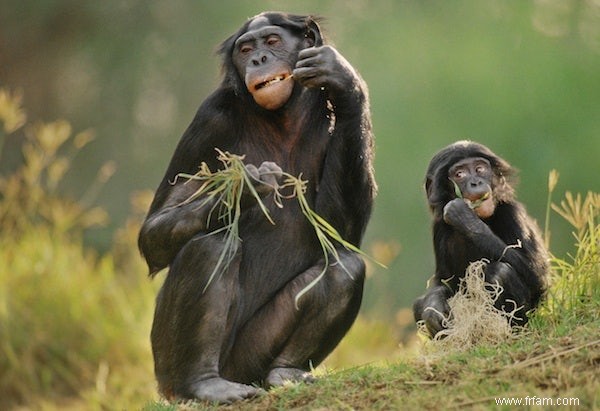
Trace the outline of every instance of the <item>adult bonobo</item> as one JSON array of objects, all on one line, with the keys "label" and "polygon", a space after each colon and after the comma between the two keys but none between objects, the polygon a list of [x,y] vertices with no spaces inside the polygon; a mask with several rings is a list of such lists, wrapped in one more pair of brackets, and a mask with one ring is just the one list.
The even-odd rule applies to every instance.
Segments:
[{"label": "adult bonobo", "polygon": [[433,215],[433,238],[436,266],[435,273],[426,293],[415,301],[413,308],[416,321],[423,320],[431,337],[444,328],[443,317],[449,314],[447,299],[454,295],[469,263],[482,259],[490,260],[485,269],[485,280],[489,283],[497,283],[504,288],[496,303],[496,307],[510,312],[521,306],[513,321],[514,326],[524,324],[527,320],[526,312],[536,306],[546,287],[546,276],[548,268],[547,254],[542,244],[537,226],[527,214],[524,206],[515,200],[512,178],[516,171],[505,161],[483,145],[467,141],[459,141],[443,149],[434,156],[428,167],[425,186],[430,209]]},{"label": "adult bonobo", "polygon": [[[263,383],[266,387],[282,385],[286,381],[307,381],[313,378],[307,373],[332,351],[355,320],[361,302],[365,267],[360,256],[339,245],[340,264],[330,264],[324,277],[295,306],[294,297],[322,272],[325,262],[320,242],[295,201],[288,200],[281,209],[272,202],[273,192],[267,188],[285,171],[308,180],[306,195],[310,207],[337,229],[344,239],[359,246],[370,214],[376,189],[372,169],[372,136],[367,87],[357,72],[335,48],[324,43],[317,21],[313,17],[269,12],[253,17],[221,45],[224,79],[215,92],[204,101],[179,143],[153,201],[139,236],[139,245],[153,275],[166,266],[170,268],[157,300],[151,338],[159,389],[166,398],[192,398],[228,402],[255,395],[259,389],[249,384]],[[221,220],[211,215],[203,197],[184,203],[197,190],[200,183],[175,178],[178,173],[194,174],[203,161],[214,171],[221,166],[215,148],[244,156],[247,168],[257,181],[257,187],[276,224],[268,222],[254,200],[244,202],[239,223],[240,242],[236,256],[223,273],[203,291],[224,246]]]}]

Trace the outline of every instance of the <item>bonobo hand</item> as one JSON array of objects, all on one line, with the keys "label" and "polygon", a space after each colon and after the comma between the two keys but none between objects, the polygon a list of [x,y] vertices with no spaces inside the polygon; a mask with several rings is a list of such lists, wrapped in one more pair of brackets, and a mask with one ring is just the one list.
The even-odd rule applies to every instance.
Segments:
[{"label": "bonobo hand", "polygon": [[438,286],[429,289],[427,293],[416,300],[413,307],[417,320],[422,320],[428,332],[432,338],[440,331],[444,330],[446,328],[446,322],[449,316],[450,308],[447,302],[448,290],[445,286]]},{"label": "bonobo hand", "polygon": [[334,48],[328,45],[318,47],[312,47],[304,49],[299,52],[296,67],[293,71],[294,80],[306,87],[327,87],[335,91],[346,91],[353,88],[354,81],[357,76],[353,68],[343,56]]},{"label": "bonobo hand", "polygon": [[[448,304],[444,300],[443,307],[426,306],[422,316],[422,318],[425,324],[427,330],[433,339],[437,333],[447,328],[446,323],[448,319],[449,315],[449,308]],[[442,307],[442,310],[437,309]]]},{"label": "bonobo hand", "polygon": [[444,208],[443,213],[443,217],[445,222],[450,225],[457,227],[465,226],[468,223],[478,219],[473,211],[464,200],[460,198],[456,198],[447,203]]},{"label": "bonobo hand", "polygon": [[279,186],[278,183],[282,176],[282,170],[276,163],[265,161],[258,168],[252,164],[248,164],[245,166],[248,173],[251,177],[254,183],[254,186],[257,192],[261,195],[266,195]]}]

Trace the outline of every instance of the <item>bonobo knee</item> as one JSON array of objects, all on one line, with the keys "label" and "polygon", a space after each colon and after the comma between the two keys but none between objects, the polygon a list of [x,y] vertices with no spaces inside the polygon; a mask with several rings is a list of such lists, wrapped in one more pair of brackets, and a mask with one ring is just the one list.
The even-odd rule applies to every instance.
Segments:
[{"label": "bonobo knee", "polygon": [[345,274],[345,278],[351,281],[347,281],[348,285],[356,284],[357,283],[362,284],[365,278],[366,269],[366,265],[362,257],[356,253],[352,252],[353,253],[349,253],[345,254],[340,253],[340,260],[337,265],[343,264],[341,271]]},{"label": "bonobo knee", "polygon": [[340,260],[331,265],[331,272],[327,274],[332,274],[335,292],[341,295],[348,295],[352,296],[357,290],[362,290],[365,278],[366,265],[362,257],[355,253],[350,253],[344,254],[340,253]]},{"label": "bonobo knee", "polygon": [[502,285],[509,282],[514,281],[518,278],[515,271],[510,264],[503,262],[497,261],[499,262],[493,262],[488,264],[485,269],[485,278],[486,282],[493,284],[497,282],[498,284]]}]

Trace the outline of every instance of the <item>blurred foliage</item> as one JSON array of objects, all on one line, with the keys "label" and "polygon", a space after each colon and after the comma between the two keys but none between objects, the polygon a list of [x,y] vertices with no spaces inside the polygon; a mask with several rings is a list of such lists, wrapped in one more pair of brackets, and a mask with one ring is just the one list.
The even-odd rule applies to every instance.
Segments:
[{"label": "blurred foliage", "polygon": [[[220,63],[214,52],[217,45],[251,16],[269,8],[324,16],[323,28],[330,39],[366,79],[369,85],[377,148],[376,171],[380,192],[364,246],[367,253],[390,242],[399,252],[387,270],[372,269],[366,289],[364,312],[393,319],[397,309],[408,306],[423,289],[434,268],[428,217],[422,185],[426,165],[435,152],[454,140],[468,138],[484,143],[521,170],[521,184],[516,193],[537,220],[544,218],[545,179],[551,168],[561,173],[561,185],[577,192],[598,191],[598,157],[600,153],[600,4],[597,0],[466,1],[308,0],[300,5],[292,0],[243,2],[228,0],[217,2],[146,0],[117,0],[110,2],[63,0],[0,0],[0,81],[21,89],[35,118],[69,117],[75,128],[92,126],[98,137],[83,149],[72,165],[78,172],[67,175],[62,191],[82,196],[107,158],[119,166],[110,184],[97,193],[99,202],[112,216],[108,226],[84,237],[101,250],[109,250],[114,231],[127,220],[129,191],[156,188],[179,138],[201,102],[218,84]],[[551,245],[557,255],[563,255],[574,246],[567,222],[556,220]],[[0,170],[12,170],[21,163],[21,139],[10,139],[0,162]]]},{"label": "blurred foliage", "polygon": [[[103,209],[91,206],[90,192],[109,178],[113,171],[111,162],[102,167],[83,198],[77,200],[58,194],[58,189],[78,152],[92,139],[89,131],[72,135],[70,123],[61,120],[49,123],[25,124],[26,115],[20,105],[20,96],[0,89],[0,144],[21,128],[23,163],[13,172],[0,175],[0,335],[0,402],[5,410],[17,405],[34,405],[47,409],[81,409],[81,400],[89,408],[138,408],[155,395],[148,334],[155,292],[155,287],[138,274],[145,271],[134,244],[143,213],[132,213],[125,226],[116,232],[113,252],[102,256],[83,246],[82,235],[85,230],[106,222],[107,216]],[[143,209],[149,205],[147,196]]]},{"label": "blurred foliage", "polygon": [[[37,124],[27,128],[21,145],[24,163],[13,173],[0,179],[0,191],[2,195],[2,206],[0,210],[0,223],[6,232],[14,231],[19,232],[26,230],[30,226],[39,223],[52,225],[59,232],[64,233],[75,227],[85,228],[105,224],[108,219],[106,212],[99,207],[91,208],[86,207],[93,188],[109,179],[114,171],[114,164],[110,161],[102,167],[96,181],[91,184],[85,197],[80,202],[64,202],[58,191],[58,187],[69,167],[75,152],[81,149],[92,140],[90,132],[83,132],[71,137],[71,125],[63,120],[50,123]],[[5,109],[5,130],[15,129],[11,122],[11,114],[20,112],[16,110],[10,111]],[[71,144],[66,154],[58,154],[68,140]],[[10,100],[0,101],[0,107],[10,107]]]}]

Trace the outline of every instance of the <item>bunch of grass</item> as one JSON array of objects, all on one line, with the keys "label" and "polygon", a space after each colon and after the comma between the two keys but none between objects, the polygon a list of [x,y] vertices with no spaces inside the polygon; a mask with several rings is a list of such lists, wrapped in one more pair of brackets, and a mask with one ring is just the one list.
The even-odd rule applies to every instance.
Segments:
[{"label": "bunch of grass", "polygon": [[[207,234],[212,235],[224,232],[224,248],[213,271],[210,276],[205,289],[210,285],[214,278],[225,270],[233,260],[238,250],[240,242],[239,231],[239,221],[241,213],[241,203],[244,192],[249,193],[259,206],[262,213],[269,222],[276,225],[255,186],[257,184],[268,184],[262,180],[257,180],[256,176],[249,173],[243,160],[246,156],[233,154],[216,149],[218,154],[218,159],[223,164],[223,168],[214,172],[210,170],[206,163],[202,163],[199,172],[193,175],[187,174],[178,174],[177,178],[185,178],[202,182],[201,186],[188,198],[183,203],[188,203],[197,199],[201,198],[200,207],[212,204],[208,216],[209,221],[215,212],[219,221],[223,221],[223,226]],[[301,174],[297,177],[282,171],[282,183],[270,187],[273,191],[274,203],[281,208],[285,205],[282,200],[296,198],[303,214],[314,229],[315,233],[323,252],[324,260],[324,267],[318,276],[295,296],[296,308],[300,298],[304,295],[320,281],[327,271],[331,258],[344,269],[351,278],[351,273],[344,266],[335,243],[339,244],[347,249],[368,257],[362,250],[342,238],[341,234],[329,223],[311,208],[305,195],[308,181],[303,179]],[[291,194],[282,194],[290,190]]]},{"label": "bunch of grass", "polygon": [[204,161],[195,175],[179,173],[175,178],[185,178],[202,182],[201,186],[189,197],[182,203],[185,204],[202,197],[199,208],[212,204],[207,219],[207,226],[209,226],[212,216],[216,212],[218,220],[223,221],[223,226],[207,234],[212,235],[224,232],[224,247],[204,289],[204,292],[216,276],[224,271],[233,260],[238,250],[240,241],[239,232],[239,220],[241,213],[241,202],[245,187],[256,200],[266,218],[274,225],[273,221],[268,210],[262,202],[252,182],[253,177],[248,173],[243,162],[244,157],[217,150],[219,159],[225,168],[212,172]]},{"label": "bunch of grass", "polygon": [[[484,269],[488,261],[480,260],[470,264],[466,271],[465,277],[461,279],[458,292],[448,300],[450,311],[447,317],[438,312],[444,318],[443,325],[447,328],[437,333],[431,343],[425,346],[426,353],[432,355],[453,351],[463,351],[471,348],[479,344],[497,344],[513,337],[517,327],[511,327],[510,321],[518,317],[517,313],[520,309],[515,302],[513,311],[506,312],[495,307],[494,304],[503,292],[503,287],[498,284],[492,284],[485,281]],[[419,323],[418,327],[422,333],[426,333],[423,323]]]},{"label": "bunch of grass", "polygon": [[[559,205],[552,203],[550,207],[574,227],[573,235],[576,242],[576,248],[574,253],[569,253],[566,258],[559,258],[553,255],[550,261],[552,267],[550,279],[550,285],[545,302],[540,311],[543,316],[556,320],[567,317],[571,317],[575,320],[582,317],[582,313],[590,310],[590,304],[597,304],[600,296],[600,193],[588,192],[584,197],[580,194],[574,195],[567,191],[564,198]],[[547,227],[546,232],[549,236],[549,231]]]}]

